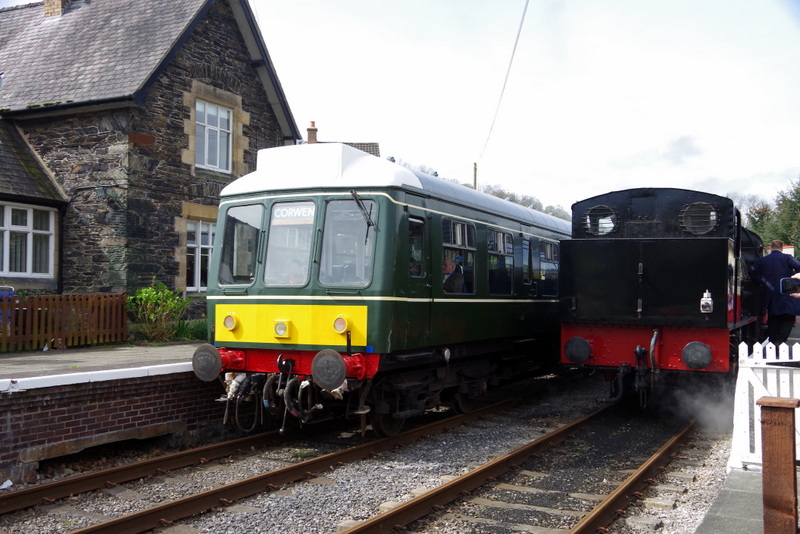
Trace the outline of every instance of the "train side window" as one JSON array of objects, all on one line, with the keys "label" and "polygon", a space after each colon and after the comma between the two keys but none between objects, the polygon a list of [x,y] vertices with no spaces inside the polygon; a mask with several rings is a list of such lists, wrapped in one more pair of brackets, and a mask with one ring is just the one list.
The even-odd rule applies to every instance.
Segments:
[{"label": "train side window", "polygon": [[[448,284],[449,289],[444,289],[445,292],[460,293],[475,293],[475,264],[476,232],[473,224],[443,218],[442,223],[443,258],[444,262],[452,261],[455,275],[463,278],[459,288],[451,287],[452,283]],[[445,275],[444,280],[448,280]]]},{"label": "train side window", "polygon": [[315,209],[314,202],[306,201],[302,202],[282,202],[274,204],[271,209],[269,232],[267,242],[265,277],[266,286],[303,286],[307,284],[309,275],[310,252],[312,247]]},{"label": "train side window", "polygon": [[522,281],[524,285],[532,285],[532,273],[531,250],[530,240],[526,239],[522,239],[522,252],[521,256],[522,260]]},{"label": "train side window", "polygon": [[259,205],[249,205],[235,206],[228,209],[225,216],[218,279],[220,285],[251,284],[254,279],[259,236],[264,207]]},{"label": "train side window", "polygon": [[489,293],[494,294],[502,294],[507,295],[512,293],[512,277],[514,268],[513,243],[513,238],[511,234],[489,229],[487,231],[487,239],[488,259],[489,263],[488,270],[488,281]]},{"label": "train side window", "polygon": [[558,264],[559,248],[557,243],[541,241],[540,244],[540,292],[541,296],[554,297],[558,295]]},{"label": "train side window", "polygon": [[413,218],[409,218],[409,225],[408,229],[409,237],[409,273],[411,277],[426,277],[424,255],[424,221]]}]

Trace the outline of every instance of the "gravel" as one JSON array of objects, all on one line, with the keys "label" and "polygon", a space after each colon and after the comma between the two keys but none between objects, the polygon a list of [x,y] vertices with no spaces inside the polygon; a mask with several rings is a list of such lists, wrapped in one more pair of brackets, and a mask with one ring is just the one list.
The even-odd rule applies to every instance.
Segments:
[{"label": "gravel", "polygon": [[[342,526],[371,517],[389,503],[407,501],[417,492],[434,487],[485,462],[533,440],[557,426],[597,409],[607,398],[607,387],[599,375],[556,386],[551,376],[503,389],[524,391],[536,386],[546,388],[542,399],[467,427],[432,436],[412,445],[323,473],[304,483],[241,500],[233,506],[183,521],[179,526],[155,530],[167,534],[257,532],[291,534],[332,533]],[[215,462],[203,468],[186,469],[133,483],[115,491],[121,498],[109,498],[110,490],[76,496],[52,505],[0,516],[0,533],[51,534],[65,533],[123,513],[128,513],[184,496],[187,491],[196,492],[287,465],[311,455],[324,454],[361,438],[355,433],[341,433],[336,436],[255,451],[242,458]],[[652,532],[681,534],[694,532],[716,496],[724,479],[730,441],[729,419],[723,408],[701,422],[701,432],[691,440],[667,472],[658,477],[658,485],[648,490],[647,498],[665,498],[659,486],[683,486],[687,491],[666,497],[676,501],[675,509],[663,510],[640,504],[629,508],[630,516],[613,524],[610,532],[629,534]],[[414,532],[432,533],[499,532],[441,516],[415,523]]]}]

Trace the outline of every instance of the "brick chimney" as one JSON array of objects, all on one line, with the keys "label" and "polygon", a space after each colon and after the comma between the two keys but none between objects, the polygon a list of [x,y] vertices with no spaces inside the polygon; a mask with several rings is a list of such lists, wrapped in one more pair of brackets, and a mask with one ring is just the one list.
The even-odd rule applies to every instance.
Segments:
[{"label": "brick chimney", "polygon": [[317,144],[317,129],[315,126],[315,121],[311,121],[308,129],[307,130],[308,144]]},{"label": "brick chimney", "polygon": [[60,16],[65,12],[69,5],[70,0],[44,0],[44,9],[45,17]]}]

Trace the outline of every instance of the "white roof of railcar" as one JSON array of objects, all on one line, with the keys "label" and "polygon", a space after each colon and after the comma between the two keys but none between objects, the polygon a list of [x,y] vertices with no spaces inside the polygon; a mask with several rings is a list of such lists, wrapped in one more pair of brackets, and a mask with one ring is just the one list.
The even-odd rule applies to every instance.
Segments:
[{"label": "white roof of railcar", "polygon": [[267,191],[336,187],[400,187],[406,185],[422,189],[420,181],[412,171],[404,167],[340,143],[317,143],[262,149],[257,153],[257,170],[236,180],[222,190],[221,196],[226,196],[256,193]]},{"label": "white roof of railcar", "polygon": [[377,188],[392,187],[412,189],[474,208],[499,214],[537,226],[569,235],[571,226],[569,222],[439,178],[416,172],[395,163],[377,157],[341,143],[318,143],[281,147],[259,150],[257,157],[257,169],[231,183],[222,190],[221,197],[227,197],[262,193],[266,191],[289,191],[330,188],[342,189],[372,187]]}]

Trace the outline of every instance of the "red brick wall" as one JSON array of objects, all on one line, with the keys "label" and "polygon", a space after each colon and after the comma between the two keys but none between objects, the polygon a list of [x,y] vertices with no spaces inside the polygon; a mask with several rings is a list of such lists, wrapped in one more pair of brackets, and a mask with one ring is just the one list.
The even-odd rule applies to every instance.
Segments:
[{"label": "red brick wall", "polygon": [[92,446],[129,439],[141,439],[170,434],[181,436],[189,443],[204,441],[212,435],[223,435],[222,421],[225,404],[213,401],[222,394],[224,388],[217,382],[206,383],[197,379],[193,372],[80,384],[0,394],[0,412],[3,416],[0,432],[0,477],[19,481],[34,475],[39,460],[71,454]]}]

